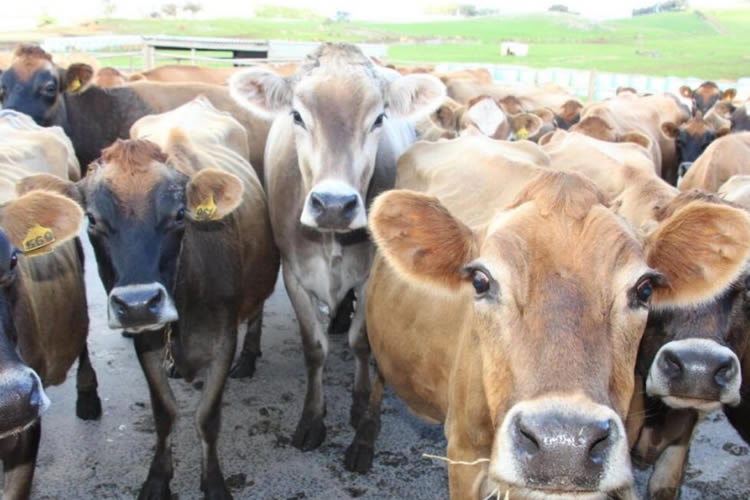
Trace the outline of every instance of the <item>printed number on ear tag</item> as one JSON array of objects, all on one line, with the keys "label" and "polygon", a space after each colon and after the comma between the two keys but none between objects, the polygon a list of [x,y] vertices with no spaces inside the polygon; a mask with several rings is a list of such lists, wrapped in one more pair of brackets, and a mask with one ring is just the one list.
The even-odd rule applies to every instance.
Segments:
[{"label": "printed number on ear tag", "polygon": [[22,242],[24,255],[33,256],[43,255],[52,252],[52,247],[51,246],[56,240],[53,231],[49,228],[41,226],[38,223],[30,228],[26,236]]},{"label": "printed number on ear tag", "polygon": [[214,219],[216,214],[217,208],[214,199],[213,192],[201,204],[196,207],[195,218],[201,221]]},{"label": "printed number on ear tag", "polygon": [[525,140],[528,139],[529,134],[528,130],[524,127],[520,129],[516,132],[516,137],[521,140]]}]

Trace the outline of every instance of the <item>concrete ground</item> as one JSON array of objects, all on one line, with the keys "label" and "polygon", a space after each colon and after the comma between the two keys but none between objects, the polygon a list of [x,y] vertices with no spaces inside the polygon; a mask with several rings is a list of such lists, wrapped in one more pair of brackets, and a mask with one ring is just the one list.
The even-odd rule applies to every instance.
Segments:
[{"label": "concrete ground", "polygon": [[[333,336],[325,379],[328,408],[328,437],[320,449],[304,454],[290,445],[290,438],[300,413],[305,390],[304,362],[294,314],[280,280],[277,289],[267,305],[264,318],[263,355],[252,380],[230,380],[224,395],[223,426],[218,445],[224,474],[236,499],[290,500],[307,499],[447,499],[447,476],[443,465],[421,458],[423,452],[444,455],[445,445],[441,427],[423,423],[409,413],[406,407],[389,392],[384,402],[384,416],[372,472],[366,475],[351,474],[343,468],[342,457],[354,434],[348,423],[353,366],[345,336]],[[91,248],[86,242],[91,328],[89,343],[104,411],[101,421],[85,422],[75,418],[75,382],[74,371],[64,385],[47,390],[53,404],[43,418],[43,434],[35,481],[33,497],[39,499],[123,499],[136,497],[149,466],[156,438],[147,389],[130,340],[106,327],[105,294],[99,280]],[[750,499],[750,450],[731,428],[722,414],[711,414],[698,429],[682,494],[682,499]],[[180,379],[172,383],[181,410],[174,438],[175,475],[171,485],[174,497],[186,500],[202,498],[199,488],[200,472],[200,447],[192,416],[200,392]],[[638,485],[643,492],[647,474],[638,472]]]}]

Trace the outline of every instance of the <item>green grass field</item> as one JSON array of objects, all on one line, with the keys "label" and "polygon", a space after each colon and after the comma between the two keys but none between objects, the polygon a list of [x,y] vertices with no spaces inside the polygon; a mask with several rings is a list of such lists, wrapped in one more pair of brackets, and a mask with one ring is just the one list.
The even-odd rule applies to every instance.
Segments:
[{"label": "green grass field", "polygon": [[[464,20],[398,24],[368,23],[364,22],[334,23],[321,19],[297,20],[249,19],[184,20],[143,20],[101,19],[95,22],[97,30],[128,34],[157,34],[321,41],[381,42],[390,44],[389,60],[396,63],[443,62],[480,62],[518,64],[536,67],[558,67],[656,75],[692,76],[715,79],[734,79],[750,75],[750,9],[656,14],[600,23],[588,21],[577,16],[545,14],[518,16],[506,16]],[[529,56],[524,58],[500,57],[499,46],[504,39],[530,43]],[[119,64],[118,59],[106,64]]]}]

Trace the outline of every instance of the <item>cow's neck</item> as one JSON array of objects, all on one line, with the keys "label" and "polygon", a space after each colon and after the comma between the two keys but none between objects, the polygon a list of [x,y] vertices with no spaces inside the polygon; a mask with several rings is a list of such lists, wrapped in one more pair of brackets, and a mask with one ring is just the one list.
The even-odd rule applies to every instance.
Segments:
[{"label": "cow's neck", "polygon": [[102,149],[112,144],[117,138],[128,138],[130,126],[139,118],[150,112],[150,108],[130,89],[123,87],[104,89],[94,86],[79,94],[64,94],[59,111],[54,121],[63,128],[71,140],[83,172],[89,163],[99,157]]}]

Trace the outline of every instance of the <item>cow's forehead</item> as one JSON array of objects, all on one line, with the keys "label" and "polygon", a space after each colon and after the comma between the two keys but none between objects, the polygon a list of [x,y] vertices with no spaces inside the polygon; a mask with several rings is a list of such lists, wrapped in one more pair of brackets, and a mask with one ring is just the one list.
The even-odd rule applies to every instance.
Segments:
[{"label": "cow's forehead", "polygon": [[25,55],[27,56],[16,57],[13,61],[10,69],[16,76],[19,81],[23,82],[27,82],[36,74],[41,71],[48,71],[54,75],[55,66],[49,59],[42,57],[30,55]]}]

